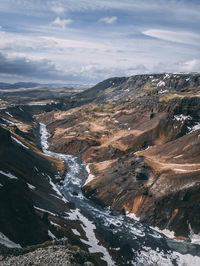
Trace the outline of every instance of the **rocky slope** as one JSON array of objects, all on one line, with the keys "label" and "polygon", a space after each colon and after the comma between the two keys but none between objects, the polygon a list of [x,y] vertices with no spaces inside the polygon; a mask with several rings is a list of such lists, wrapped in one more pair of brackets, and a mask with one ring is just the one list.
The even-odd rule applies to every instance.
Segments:
[{"label": "rocky slope", "polygon": [[[0,253],[5,250],[5,246],[9,247],[8,252],[1,259],[3,265],[26,265],[30,263],[55,265],[59,259],[62,263],[63,259],[72,258],[72,260],[66,260],[67,265],[75,264],[73,265],[83,265],[83,262],[78,259],[89,247],[87,234],[82,221],[68,218],[75,208],[75,204],[66,200],[56,186],[56,183],[62,181],[66,174],[66,166],[62,160],[44,153],[41,146],[40,125],[35,121],[34,114],[45,112],[48,109],[46,105],[31,106],[13,103],[10,108],[9,103],[5,102],[0,112]],[[57,247],[51,247],[47,250],[36,251],[32,254],[28,254],[21,257],[12,257],[11,259],[9,254],[16,254],[12,253],[15,248],[19,248],[19,254],[25,250],[27,252],[26,247],[30,245],[34,245],[34,249],[40,247],[38,244],[53,239],[57,239],[68,236],[68,248],[61,246]],[[96,252],[92,256],[96,264],[107,265],[101,260],[102,254]],[[74,244],[79,251],[73,253],[67,248],[73,249]],[[52,250],[56,250],[56,258],[49,255]],[[37,256],[38,260],[33,261],[33,256]]]},{"label": "rocky slope", "polygon": [[66,238],[58,240],[48,241],[40,245],[26,248],[22,249],[14,249],[10,250],[5,248],[0,251],[0,261],[1,265],[12,266],[39,265],[56,265],[54,266],[60,265],[65,266],[72,265],[77,266],[81,265],[88,266],[94,266],[94,263],[91,263],[92,259],[88,253],[81,250],[76,246],[71,246]]},{"label": "rocky slope", "polygon": [[95,177],[82,188],[86,195],[101,204],[119,210],[123,210],[129,213],[133,213],[149,225],[157,226],[162,229],[167,228],[174,231],[177,237],[187,238],[192,232],[199,233],[200,171],[199,135],[200,131],[200,74],[159,74],[157,75],[143,75],[126,78],[116,78],[107,80],[86,91],[63,102],[63,108],[77,107],[68,111],[58,112],[52,112],[40,117],[47,125],[52,134],[51,141],[51,149],[60,152],[79,155],[84,162],[92,163],[90,169]]}]

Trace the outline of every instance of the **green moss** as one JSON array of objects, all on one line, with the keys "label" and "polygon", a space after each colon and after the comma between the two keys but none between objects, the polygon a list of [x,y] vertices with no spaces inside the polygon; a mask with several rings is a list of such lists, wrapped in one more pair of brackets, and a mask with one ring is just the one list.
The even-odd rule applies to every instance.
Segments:
[{"label": "green moss", "polygon": [[145,88],[143,88],[146,93],[149,94],[153,94],[157,92],[157,89],[153,83],[147,82],[144,87]]},{"label": "green moss", "polygon": [[52,245],[52,241],[46,241],[40,244],[32,245],[27,247],[27,249],[31,252],[39,248],[42,248],[47,247],[51,245]]},{"label": "green moss", "polygon": [[200,97],[198,94],[190,93],[166,93],[168,94],[163,94],[159,96],[159,101],[162,102],[168,102],[173,99],[178,98],[182,98],[187,97],[191,98],[192,97]]},{"label": "green moss", "polygon": [[78,246],[74,245],[70,248],[72,248],[72,250],[76,251],[80,248]]}]

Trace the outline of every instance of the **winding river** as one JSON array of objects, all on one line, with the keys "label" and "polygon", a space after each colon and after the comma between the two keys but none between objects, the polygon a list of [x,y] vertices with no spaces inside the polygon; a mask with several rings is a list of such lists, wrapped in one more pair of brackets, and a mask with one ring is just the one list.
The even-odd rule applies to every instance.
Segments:
[{"label": "winding river", "polygon": [[[118,265],[111,256],[113,252],[118,252],[118,255],[124,263],[123,265],[153,265],[164,265],[168,266],[173,265],[200,265],[200,246],[188,243],[171,240],[138,221],[118,213],[114,213],[108,208],[103,208],[84,196],[81,189],[86,180],[86,164],[84,164],[75,156],[52,152],[48,150],[49,145],[47,140],[50,136],[44,124],[40,123],[41,145],[44,153],[58,158],[64,161],[67,166],[67,173],[64,180],[56,185],[58,189],[69,203],[70,201],[76,206],[71,212],[66,214],[66,219],[75,220],[79,220],[88,240],[86,241],[82,239],[80,240],[89,246],[90,253],[101,253],[102,255],[101,259],[107,263],[107,265]],[[110,248],[105,248],[100,242],[97,236],[99,235],[110,244]],[[78,231],[74,230],[75,234],[79,235]]]}]

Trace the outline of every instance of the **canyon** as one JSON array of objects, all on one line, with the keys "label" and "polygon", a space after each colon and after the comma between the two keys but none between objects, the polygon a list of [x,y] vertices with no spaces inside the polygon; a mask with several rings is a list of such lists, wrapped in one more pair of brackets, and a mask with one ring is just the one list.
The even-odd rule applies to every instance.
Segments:
[{"label": "canyon", "polygon": [[[93,254],[90,260],[97,265],[153,265],[145,259],[145,254],[153,252],[152,263],[156,256],[158,265],[163,265],[165,255],[168,260],[167,265],[174,265],[173,256],[177,259],[176,264],[182,265],[178,255],[169,256],[169,252],[178,252],[184,256],[190,253],[198,266],[200,221],[200,81],[200,74],[166,73],[164,74],[138,75],[126,78],[110,78],[86,90],[75,91],[71,94],[71,89],[58,97],[45,91],[45,97],[39,97],[40,93],[30,94],[30,98],[26,97],[26,90],[20,102],[16,100],[16,96],[12,91],[1,96],[0,125],[1,167],[0,171],[1,181],[0,189],[1,205],[0,232],[12,242],[24,248],[28,245],[35,245],[52,239],[52,235],[57,238],[67,237],[70,245],[76,245],[83,250]],[[169,240],[162,234],[155,232],[149,227],[173,231],[173,239]],[[87,236],[87,227],[94,230]],[[98,246],[91,253],[92,244]],[[41,130],[42,125],[46,125],[46,129]],[[143,262],[137,260],[142,255]],[[161,252],[155,251],[158,246]],[[125,228],[132,228],[132,232]],[[132,236],[129,241],[128,234]]]}]

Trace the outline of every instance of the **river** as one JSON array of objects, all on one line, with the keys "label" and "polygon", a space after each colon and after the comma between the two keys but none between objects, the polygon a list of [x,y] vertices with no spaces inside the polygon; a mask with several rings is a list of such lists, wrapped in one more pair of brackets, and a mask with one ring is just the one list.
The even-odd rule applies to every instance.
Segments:
[{"label": "river", "polygon": [[[109,266],[114,265],[118,265],[111,255],[114,251],[120,257],[121,265],[143,265],[147,266],[154,265],[166,266],[175,265],[191,265],[195,266],[200,265],[200,246],[188,243],[171,240],[138,221],[121,214],[114,212],[108,208],[103,208],[84,196],[81,189],[86,180],[86,168],[87,164],[83,164],[80,159],[75,156],[57,153],[48,150],[49,145],[48,140],[50,136],[44,124],[40,123],[41,145],[44,153],[61,159],[67,165],[67,172],[64,181],[60,181],[56,186],[68,202],[72,202],[76,207],[66,214],[66,219],[75,220],[79,220],[88,240],[86,241],[82,239],[80,240],[89,246],[89,253],[101,253],[102,255],[101,259],[106,262]],[[111,245],[107,249],[99,240],[99,234]],[[74,233],[78,235],[80,234],[75,229]]]}]

